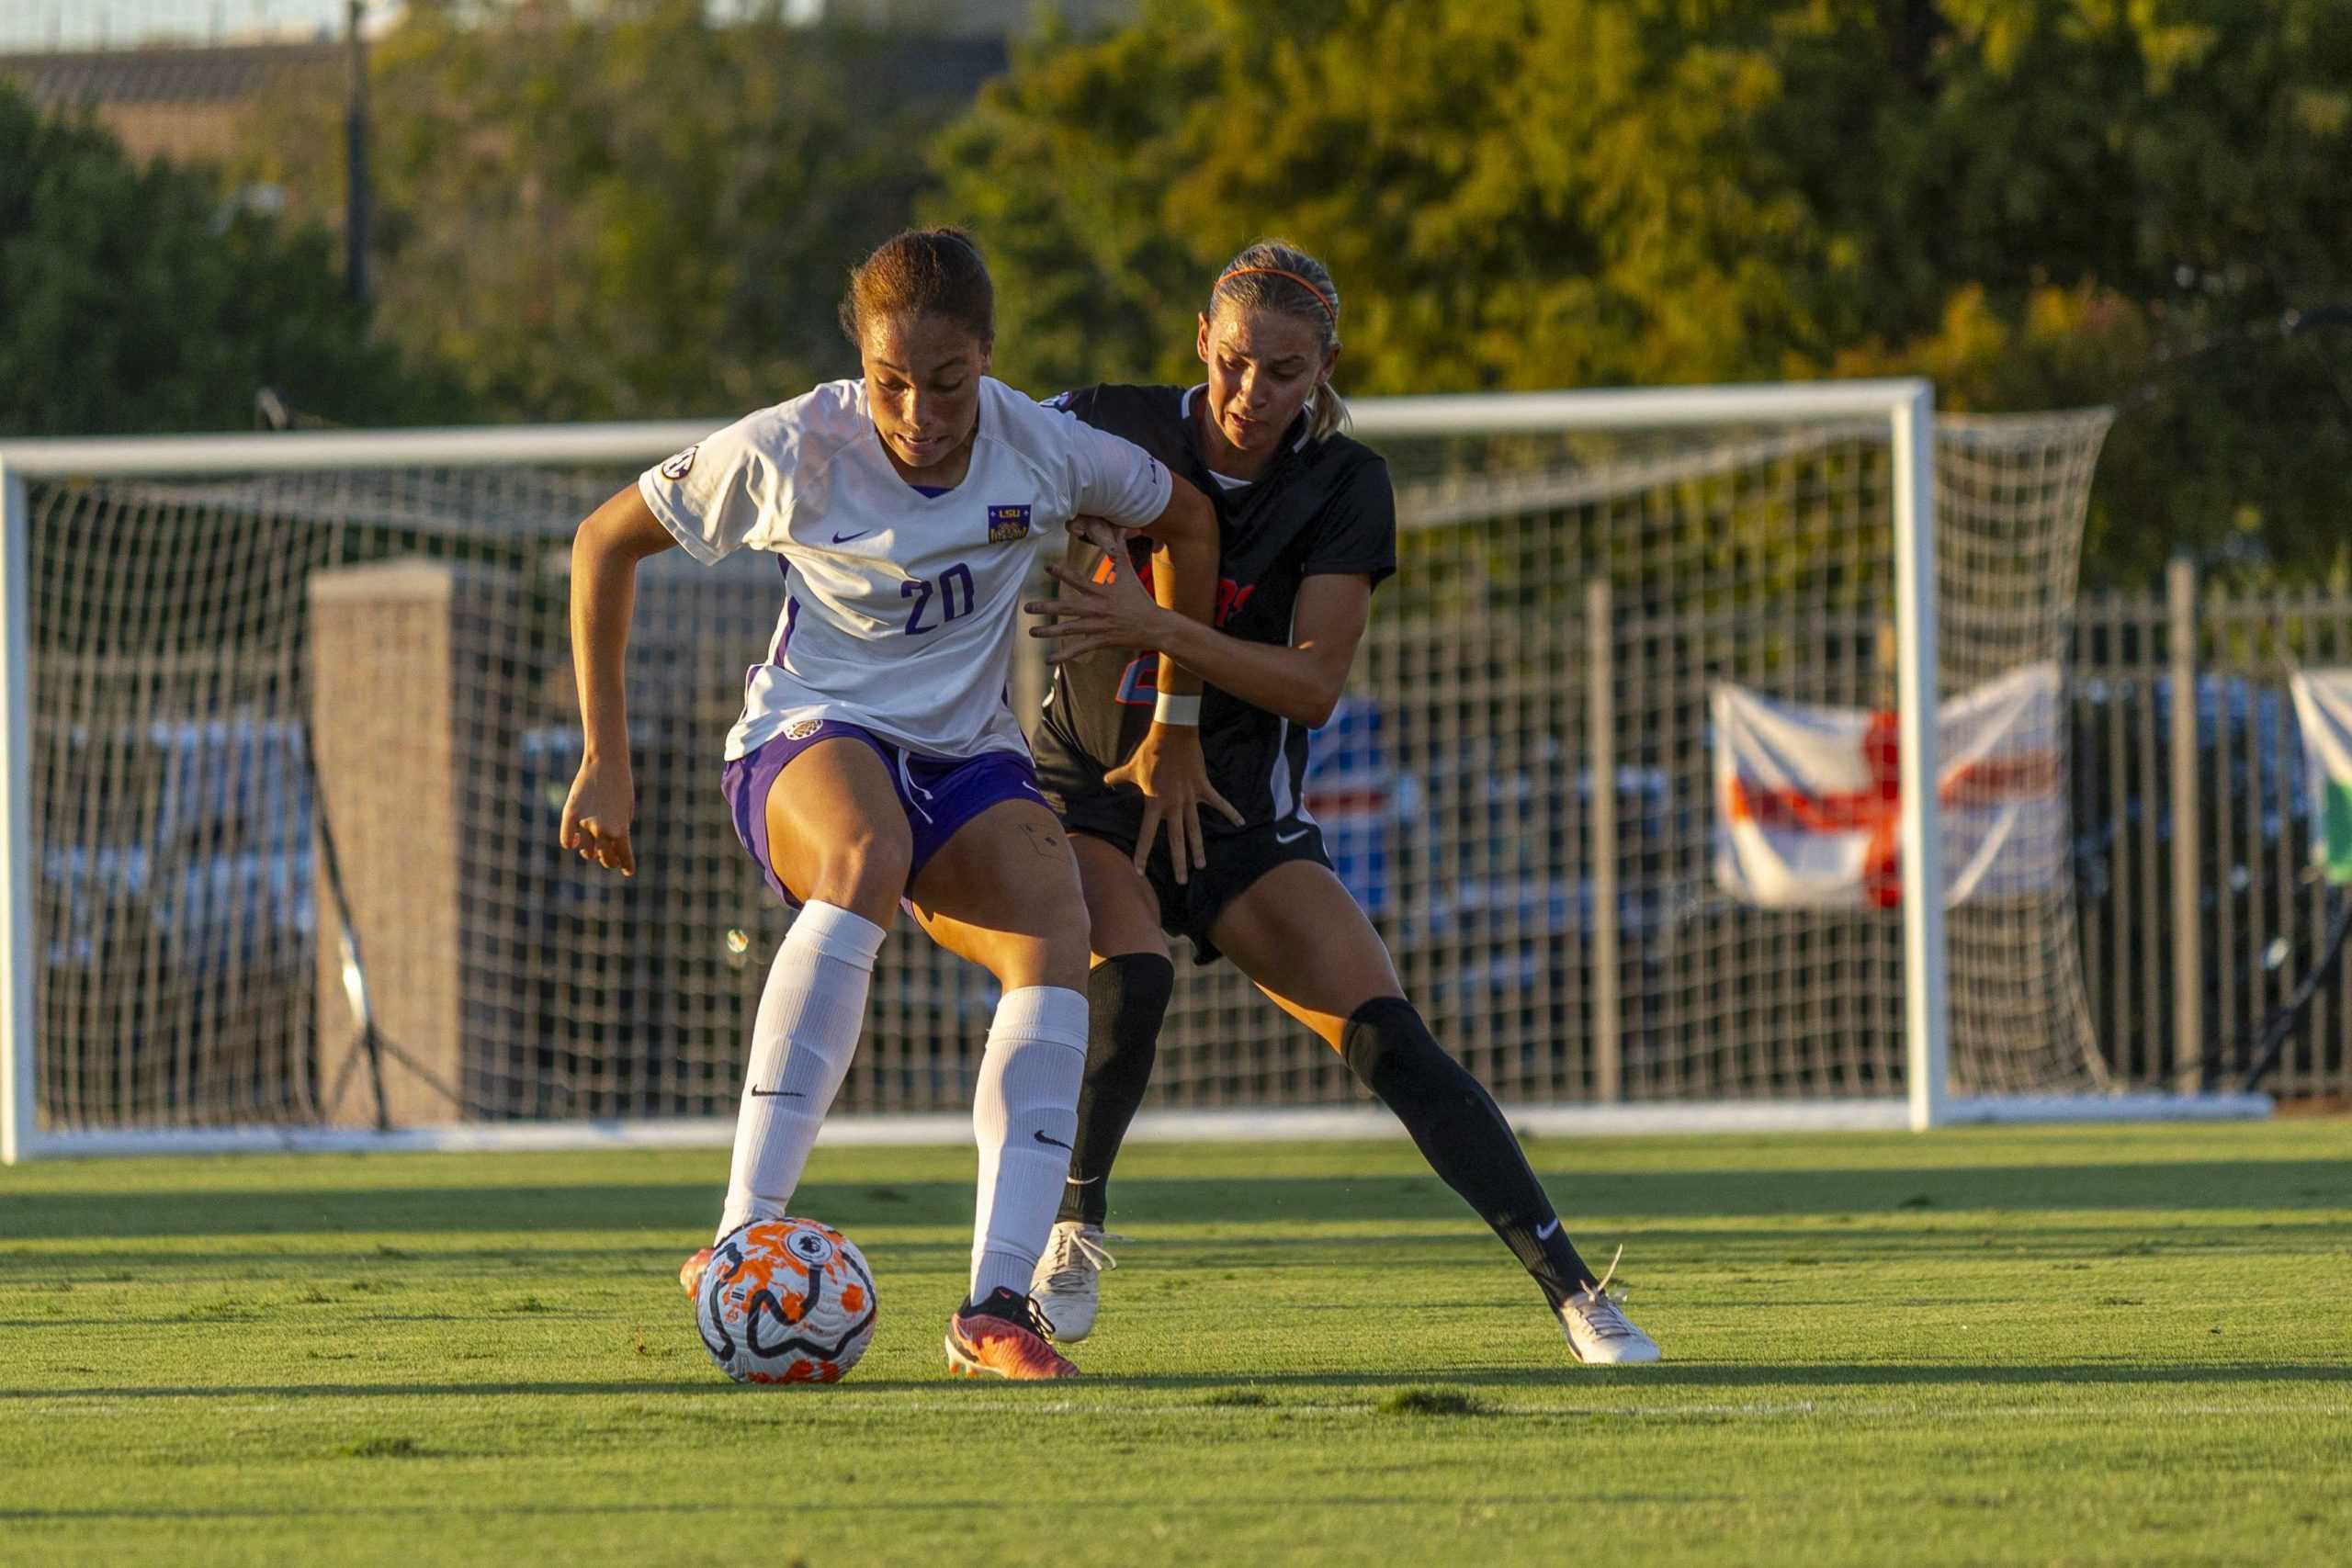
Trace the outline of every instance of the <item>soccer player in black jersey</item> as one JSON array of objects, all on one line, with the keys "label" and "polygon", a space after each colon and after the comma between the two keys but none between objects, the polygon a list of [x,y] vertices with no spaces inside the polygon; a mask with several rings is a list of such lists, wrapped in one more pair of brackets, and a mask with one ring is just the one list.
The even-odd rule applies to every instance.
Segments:
[{"label": "soccer player in black jersey", "polygon": [[[1057,672],[1035,748],[1041,784],[1071,834],[1091,925],[1089,1048],[1067,1199],[1031,1290],[1057,1338],[1085,1338],[1096,1317],[1109,1171],[1145,1090],[1172,985],[1168,936],[1190,938],[1200,959],[1230,958],[1282,1009],[1341,1053],[1351,1071],[1403,1122],[1433,1169],[1488,1223],[1542,1288],[1579,1360],[1617,1364],[1658,1359],[1658,1346],[1626,1319],[1571,1244],[1507,1122],[1481,1084],[1442,1048],[1403,990],[1383,942],[1334,873],[1317,827],[1300,808],[1310,730],[1331,716],[1366,624],[1374,588],[1396,569],[1394,494],[1383,458],[1348,437],[1345,407],[1328,384],[1339,349],[1340,297],[1325,267],[1295,246],[1269,241],[1245,249],[1217,277],[1197,331],[1208,380],[1196,388],[1102,386],[1064,394],[1057,405],[1141,446],[1216,501],[1223,554],[1214,626],[1182,621],[1152,600],[1148,557],[1080,523],[1057,599],[1028,606],[1046,620],[1032,635],[1057,638]],[[1218,816],[1182,809],[1165,821],[1130,760],[1153,721],[1198,724]],[[1160,651],[1204,682],[1193,698],[1154,692],[1151,678]]]}]

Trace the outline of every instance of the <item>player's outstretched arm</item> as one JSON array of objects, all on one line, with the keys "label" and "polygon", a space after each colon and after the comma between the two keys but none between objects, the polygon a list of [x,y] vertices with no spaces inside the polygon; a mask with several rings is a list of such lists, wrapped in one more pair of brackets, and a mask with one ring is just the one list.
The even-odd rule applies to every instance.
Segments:
[{"label": "player's outstretched arm", "polygon": [[572,552],[569,612],[573,663],[583,730],[583,759],[564,807],[560,837],[562,846],[626,875],[635,872],[629,833],[634,809],[634,787],[628,749],[624,674],[638,561],[673,547],[675,542],[632,484],[604,502],[576,531]]}]

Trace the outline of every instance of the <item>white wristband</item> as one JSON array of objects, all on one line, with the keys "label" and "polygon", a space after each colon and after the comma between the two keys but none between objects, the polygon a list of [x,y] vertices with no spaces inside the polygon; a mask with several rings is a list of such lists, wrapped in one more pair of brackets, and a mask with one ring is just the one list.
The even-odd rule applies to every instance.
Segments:
[{"label": "white wristband", "polygon": [[1198,694],[1183,694],[1159,692],[1155,701],[1153,716],[1154,722],[1177,727],[1196,728],[1200,722],[1201,697]]}]

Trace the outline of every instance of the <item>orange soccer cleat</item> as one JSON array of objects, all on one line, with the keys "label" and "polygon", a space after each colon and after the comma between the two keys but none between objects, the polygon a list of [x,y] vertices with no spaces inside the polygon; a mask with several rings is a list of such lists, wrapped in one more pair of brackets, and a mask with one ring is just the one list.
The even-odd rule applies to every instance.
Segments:
[{"label": "orange soccer cleat", "polygon": [[696,1297],[704,1272],[714,1254],[714,1247],[705,1247],[689,1257],[680,1268],[679,1279],[685,1296],[691,1301]]},{"label": "orange soccer cleat", "polygon": [[993,1376],[1023,1382],[1079,1376],[1079,1369],[1046,1343],[1046,1325],[1034,1301],[1006,1287],[999,1287],[982,1303],[966,1305],[950,1318],[944,1344],[950,1371],[965,1376]]}]

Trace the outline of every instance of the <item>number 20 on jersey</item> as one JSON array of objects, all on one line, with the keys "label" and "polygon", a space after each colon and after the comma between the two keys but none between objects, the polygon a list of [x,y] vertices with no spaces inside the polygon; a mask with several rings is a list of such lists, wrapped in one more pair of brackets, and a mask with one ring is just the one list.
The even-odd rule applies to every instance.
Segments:
[{"label": "number 20 on jersey", "polygon": [[[967,566],[959,562],[944,571],[935,582],[923,579],[910,579],[901,582],[901,597],[914,601],[904,632],[910,636],[925,634],[971,613],[975,596],[974,581]],[[937,619],[925,621],[935,594],[940,605]]]}]

